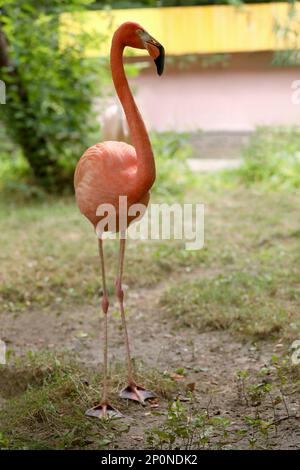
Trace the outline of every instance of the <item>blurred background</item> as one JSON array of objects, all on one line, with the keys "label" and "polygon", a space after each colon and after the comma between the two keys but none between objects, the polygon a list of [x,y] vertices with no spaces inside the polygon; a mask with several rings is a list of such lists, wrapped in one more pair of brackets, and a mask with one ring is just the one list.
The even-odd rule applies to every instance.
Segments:
[{"label": "blurred background", "polygon": [[[300,335],[300,237],[299,214],[300,180],[300,4],[294,0],[282,2],[228,0],[208,1],[145,0],[135,1],[49,0],[0,0],[0,339],[5,342],[10,369],[0,366],[0,448],[136,448],[141,445],[156,448],[223,448],[232,437],[231,446],[245,448],[299,448],[299,429],[291,417],[299,411],[299,367],[289,360],[290,346]],[[158,78],[154,64],[143,51],[126,50],[124,61],[129,82],[150,133],[157,165],[157,179],[151,195],[154,202],[205,203],[205,247],[198,251],[185,251],[183,240],[129,241],[126,253],[125,286],[129,325],[134,341],[134,364],[143,384],[158,392],[164,412],[156,415],[130,409],[129,413],[141,413],[143,427],[126,431],[82,420],[82,410],[98,399],[99,371],[93,376],[102,348],[99,338],[99,300],[101,289],[95,234],[74,203],[73,176],[76,163],[87,147],[104,139],[129,139],[126,123],[112,85],[109,62],[110,43],[113,32],[123,21],[137,21],[166,47],[165,74]],[[110,353],[114,361],[123,360],[122,335],[113,293],[118,244],[110,240],[105,246],[112,315]],[[120,367],[112,370],[114,401],[122,409],[116,394],[125,371]],[[173,396],[182,396],[187,406],[176,400],[176,414],[166,404]],[[188,409],[191,391],[196,397],[192,408]],[[194,442],[200,430],[206,439]],[[213,412],[202,414],[211,405]],[[201,418],[191,421],[191,413]],[[208,417],[217,415],[219,422]]]},{"label": "blurred background", "polygon": [[[165,74],[158,83],[149,58],[141,51],[127,51],[127,72],[148,128],[156,132],[190,133],[190,141],[193,145],[196,158],[220,157],[228,159],[241,156],[241,148],[257,126],[294,126],[298,124],[300,108],[297,102],[297,73],[299,65],[299,10],[297,2],[244,2],[237,0],[211,2],[193,1],[96,2],[75,0],[67,2],[21,2],[5,1],[1,3],[1,77],[6,86],[6,104],[1,106],[1,186],[9,186],[13,181],[28,182],[38,188],[64,187],[70,185],[74,166],[78,158],[88,145],[101,139],[101,123],[104,128],[111,112],[122,116],[111,83],[108,60],[111,36],[115,28],[129,18],[140,23],[165,45],[167,57]],[[209,164],[197,162],[204,170]],[[239,163],[229,161],[227,165]]]}]

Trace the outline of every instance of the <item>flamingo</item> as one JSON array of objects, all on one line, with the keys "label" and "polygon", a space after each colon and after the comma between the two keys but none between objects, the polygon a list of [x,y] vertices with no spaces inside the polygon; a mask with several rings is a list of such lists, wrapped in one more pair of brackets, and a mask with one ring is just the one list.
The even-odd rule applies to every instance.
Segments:
[{"label": "flamingo", "polygon": [[[98,223],[103,219],[105,215],[97,215],[99,205],[108,204],[115,208],[117,219],[121,216],[119,208],[119,196],[126,196],[128,210],[135,204],[142,204],[146,208],[149,202],[151,188],[154,183],[156,174],[154,157],[148,134],[142,118],[137,107],[127,81],[123,64],[123,51],[126,46],[139,49],[146,49],[155,62],[158,75],[163,74],[164,62],[164,47],[138,24],[133,22],[125,22],[115,32],[112,39],[110,58],[111,69],[114,86],[125,113],[133,145],[118,141],[107,141],[98,143],[87,149],[80,159],[76,167],[74,178],[76,201],[81,212],[93,225],[97,235],[103,287],[102,306],[104,317],[104,364],[102,397],[100,403],[86,411],[86,415],[99,418],[106,418],[110,416],[122,416],[110,402],[108,398],[108,313],[109,303],[105,272],[105,265],[103,245],[103,232],[99,234],[97,227]],[[156,396],[154,393],[137,384],[134,378],[133,374],[129,341],[124,308],[124,293],[122,287],[126,232],[129,224],[141,216],[129,216],[127,211],[122,227],[117,221],[114,232],[119,233],[120,242],[118,260],[118,271],[115,284],[122,322],[126,352],[128,381],[127,385],[120,393],[121,398],[133,400],[144,404],[146,400]],[[105,225],[104,231],[108,231],[109,225]]]},{"label": "flamingo", "polygon": [[113,104],[107,108],[103,114],[101,119],[102,123],[101,135],[103,140],[119,140],[124,142],[131,143],[126,118],[122,109],[119,104]]}]

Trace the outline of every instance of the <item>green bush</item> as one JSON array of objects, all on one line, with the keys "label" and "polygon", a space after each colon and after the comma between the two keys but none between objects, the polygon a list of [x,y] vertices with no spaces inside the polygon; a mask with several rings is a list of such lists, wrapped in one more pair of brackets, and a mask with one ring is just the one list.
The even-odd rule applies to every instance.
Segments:
[{"label": "green bush", "polygon": [[72,0],[68,2],[53,1],[50,7],[47,3],[40,4],[34,0],[23,1],[19,0],[1,0],[0,5],[2,12],[0,23],[0,46],[1,58],[0,65],[1,79],[6,82],[6,105],[0,107],[0,119],[12,141],[19,145],[36,182],[47,189],[60,188],[72,182],[72,172],[77,159],[90,144],[95,122],[91,107],[95,89],[95,61],[85,60],[84,50],[91,38],[88,34],[81,34],[76,43],[62,49],[59,45],[59,14],[66,9],[78,9],[90,1]]},{"label": "green bush", "polygon": [[249,144],[243,151],[244,162],[238,173],[244,183],[249,184],[260,182],[274,188],[283,187],[300,187],[300,128],[286,128],[282,127],[272,128],[262,127],[257,129],[251,138]]}]

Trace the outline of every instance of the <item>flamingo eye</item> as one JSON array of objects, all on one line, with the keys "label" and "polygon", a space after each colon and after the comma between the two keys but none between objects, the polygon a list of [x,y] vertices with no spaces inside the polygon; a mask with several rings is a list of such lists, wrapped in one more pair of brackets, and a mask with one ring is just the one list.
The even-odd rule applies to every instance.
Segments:
[{"label": "flamingo eye", "polygon": [[143,42],[143,43],[147,43],[148,42],[152,39],[150,35],[146,31],[139,29],[137,30],[136,31],[136,32]]}]

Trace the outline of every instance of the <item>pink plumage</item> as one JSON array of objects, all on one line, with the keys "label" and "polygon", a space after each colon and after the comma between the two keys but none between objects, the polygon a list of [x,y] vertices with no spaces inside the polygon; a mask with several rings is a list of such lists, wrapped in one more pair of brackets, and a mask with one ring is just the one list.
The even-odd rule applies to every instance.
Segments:
[{"label": "pink plumage", "polygon": [[[107,141],[93,145],[83,154],[78,163],[75,171],[74,182],[77,204],[83,215],[96,227],[101,220],[106,223],[105,215],[97,215],[98,209],[103,205],[110,204],[114,208],[117,218],[114,231],[121,231],[118,270],[116,282],[116,292],[120,308],[126,351],[128,374],[128,384],[120,393],[120,397],[144,403],[148,399],[156,395],[135,383],[133,377],[130,350],[123,301],[122,279],[125,248],[125,240],[124,233],[130,222],[140,215],[130,217],[125,213],[125,225],[119,226],[118,221],[120,196],[126,197],[128,210],[133,204],[142,204],[147,207],[150,196],[149,192],[155,180],[155,163],[151,145],[146,128],[130,91],[123,67],[123,51],[126,46],[148,50],[156,65],[158,74],[162,75],[164,60],[164,48],[154,39],[137,23],[127,22],[120,26],[116,31],[113,37],[110,57],[113,82],[127,119],[132,145],[123,142]],[[120,416],[120,413],[108,401],[107,371],[108,357],[108,316],[109,302],[106,284],[102,234],[97,231],[103,284],[102,308],[104,315],[104,370],[102,399],[100,403],[87,411],[86,415],[101,418],[111,415]],[[103,229],[109,230],[108,226]]]}]

